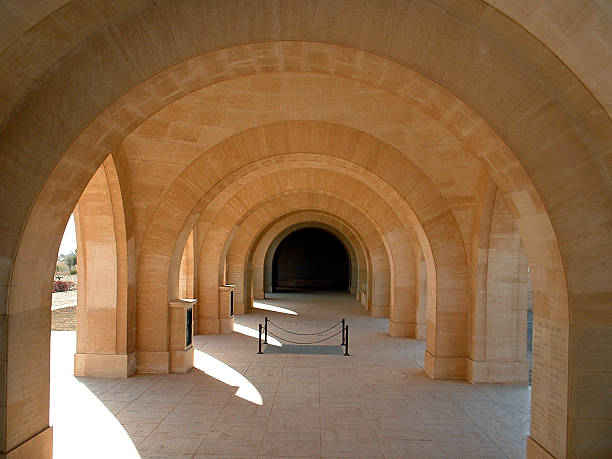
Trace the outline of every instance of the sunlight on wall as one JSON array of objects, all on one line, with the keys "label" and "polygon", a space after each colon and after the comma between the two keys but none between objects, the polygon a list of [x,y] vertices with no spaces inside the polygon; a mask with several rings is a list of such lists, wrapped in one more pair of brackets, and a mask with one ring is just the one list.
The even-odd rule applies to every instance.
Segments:
[{"label": "sunlight on wall", "polygon": [[223,362],[195,348],[194,353],[194,367],[202,371],[212,377],[230,386],[239,387],[235,395],[258,405],[263,405],[263,400],[261,394],[253,384],[240,373]]},{"label": "sunlight on wall", "polygon": [[292,310],[276,306],[263,303],[255,301],[252,308],[271,311],[276,312],[293,315],[297,315],[297,312],[296,312]]}]

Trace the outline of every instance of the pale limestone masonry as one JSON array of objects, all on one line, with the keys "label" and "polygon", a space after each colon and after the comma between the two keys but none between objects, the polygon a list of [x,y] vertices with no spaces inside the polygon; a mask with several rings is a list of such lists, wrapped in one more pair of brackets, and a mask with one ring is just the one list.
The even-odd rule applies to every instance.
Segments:
[{"label": "pale limestone masonry", "polygon": [[606,1],[449,0],[351,1],[130,0],[120,2],[61,0],[30,2],[3,0],[0,9],[0,457],[50,457],[52,453],[49,401],[50,286],[58,247],[69,214],[75,210],[79,249],[78,331],[75,374],[126,377],[134,373],[189,372],[194,351],[178,348],[184,307],[171,307],[180,298],[193,298],[195,333],[231,333],[227,283],[234,285],[235,314],[248,313],[253,301],[265,294],[273,251],[291,228],[323,225],[343,240],[351,259],[351,290],[371,316],[388,318],[390,336],[425,339],[424,366],[431,378],[467,379],[471,382],[524,383],[527,375],[526,330],[527,265],[533,290],[534,318],[531,430],[526,446],[528,457],[603,457],[612,455],[612,314],[612,9]]}]

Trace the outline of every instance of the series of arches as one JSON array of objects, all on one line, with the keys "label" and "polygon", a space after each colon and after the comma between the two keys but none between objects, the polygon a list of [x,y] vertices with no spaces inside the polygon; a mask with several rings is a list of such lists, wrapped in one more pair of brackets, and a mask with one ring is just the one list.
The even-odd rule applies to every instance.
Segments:
[{"label": "series of arches", "polygon": [[[219,283],[243,279],[240,299],[247,309],[251,285],[264,267],[257,239],[269,240],[263,230],[274,221],[294,215],[329,215],[341,221],[331,225],[347,237],[354,232],[356,260],[361,246],[367,290],[365,302],[375,314],[390,314],[391,334],[413,336],[423,332],[423,309],[427,310],[426,370],[434,377],[472,377],[492,372],[498,356],[522,371],[521,355],[499,356],[482,330],[482,321],[494,325],[490,303],[508,308],[495,292],[508,282],[491,271],[523,270],[525,250],[534,292],[536,341],[530,449],[563,457],[606,448],[611,413],[600,401],[607,395],[610,318],[611,203],[609,163],[611,135],[605,66],[578,68],[576,53],[550,36],[542,43],[520,26],[530,16],[506,4],[498,9],[483,2],[356,2],[349,7],[326,1],[274,2],[203,2],[191,1],[128,2],[112,11],[92,11],[85,22],[74,11],[77,1],[14,23],[2,45],[10,51],[2,55],[0,156],[2,175],[1,301],[4,356],[1,360],[3,417],[0,441],[2,453],[48,444],[49,285],[63,227],[85,189],[78,222],[82,236],[87,230],[87,198],[94,186],[111,199],[114,231],[105,230],[108,247],[114,246],[116,289],[102,309],[84,299],[82,317],[113,316],[115,330],[92,330],[101,340],[79,348],[84,368],[100,368],[96,353],[116,362],[121,371],[168,371],[168,301],[187,293],[186,279],[197,279],[199,330],[216,330]],[[190,238],[193,246],[194,270],[180,270]],[[526,279],[513,276],[516,305]],[[588,394],[577,389],[581,378],[590,380]],[[543,31],[542,22],[530,21],[530,30]],[[58,26],[73,33],[52,33]]]},{"label": "series of arches", "polygon": [[[340,221],[336,222],[340,230],[322,220],[323,215],[315,213],[307,216],[302,222],[293,224],[284,228],[279,234],[274,227],[269,229],[271,235],[276,234],[271,242],[267,243],[262,241],[261,247],[267,247],[263,260],[258,257],[253,261],[254,255],[247,258],[246,262],[247,266],[253,262],[253,271],[257,273],[254,279],[253,291],[258,293],[252,293],[252,299],[263,299],[266,292],[273,292],[274,286],[273,270],[276,250],[286,237],[296,231],[304,229],[319,229],[327,232],[340,242],[348,257],[348,276],[349,280],[347,290],[359,299],[362,297],[358,293],[360,288],[364,290],[364,282],[367,287],[367,274],[366,255],[363,248],[354,231]],[[288,225],[284,221],[283,226]],[[262,252],[260,249],[260,257]]]}]

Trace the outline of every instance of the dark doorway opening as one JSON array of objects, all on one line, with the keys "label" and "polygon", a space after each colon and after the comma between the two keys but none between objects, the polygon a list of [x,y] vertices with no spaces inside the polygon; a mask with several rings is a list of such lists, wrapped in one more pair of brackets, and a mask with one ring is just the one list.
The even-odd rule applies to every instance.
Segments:
[{"label": "dark doorway opening", "polygon": [[340,240],[330,233],[320,228],[303,228],[289,234],[278,246],[273,259],[273,291],[307,291],[320,290],[349,291],[350,281],[350,262],[346,249]]}]

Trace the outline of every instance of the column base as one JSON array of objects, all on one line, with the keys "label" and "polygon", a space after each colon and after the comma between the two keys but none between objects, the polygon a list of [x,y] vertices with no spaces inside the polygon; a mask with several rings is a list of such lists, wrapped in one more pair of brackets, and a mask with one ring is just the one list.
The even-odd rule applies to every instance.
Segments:
[{"label": "column base", "polygon": [[192,369],[194,365],[194,347],[192,346],[185,350],[178,350],[169,352],[170,362],[170,373],[185,373]]},{"label": "column base", "polygon": [[247,313],[248,311],[248,303],[244,302],[235,302],[234,305],[234,314],[239,315],[243,315]]},{"label": "column base", "polygon": [[358,294],[358,301],[362,303],[365,306],[366,310],[370,310],[368,308],[367,299],[367,295],[363,292],[360,291]]},{"label": "column base", "polygon": [[116,355],[110,354],[75,353],[74,358],[74,376],[98,377],[119,378],[126,378],[132,375],[136,372],[136,352],[131,352],[133,353]]},{"label": "column base", "polygon": [[432,355],[427,349],[425,352],[425,371],[431,378],[438,379],[466,379],[466,366],[465,357],[441,357]]},{"label": "column base", "polygon": [[51,459],[53,455],[53,429],[50,425],[49,427],[15,448],[5,453],[0,453],[0,459],[28,459],[32,458]]},{"label": "column base", "polygon": [[423,341],[427,339],[427,328],[426,324],[417,324],[416,327],[416,338],[417,340],[421,340]]},{"label": "column base", "polygon": [[255,301],[256,300],[263,300],[265,296],[263,289],[258,291],[254,291],[253,293]]},{"label": "column base", "polygon": [[140,373],[163,374],[168,374],[170,365],[169,364],[170,357],[169,356],[169,352],[165,351],[155,352],[157,351],[137,351],[137,371]]},{"label": "column base", "polygon": [[370,311],[370,316],[375,317],[384,318],[388,318],[390,315],[390,307],[388,306],[380,306],[372,305]]},{"label": "column base", "polygon": [[204,319],[199,321],[199,330],[200,334],[229,334],[233,332],[234,317],[230,318],[220,319]]},{"label": "column base", "polygon": [[219,334],[230,334],[233,332],[234,328],[234,319],[232,316],[231,318],[219,319]]},{"label": "column base", "polygon": [[552,455],[536,442],[531,436],[527,436],[526,445],[526,451],[528,459],[554,459],[554,456]]},{"label": "column base", "polygon": [[199,334],[219,334],[219,319],[215,318],[201,318],[198,323],[199,329]]},{"label": "column base", "polygon": [[414,338],[415,336],[416,324],[412,322],[398,322],[391,320],[389,322],[389,332],[390,336],[395,337]]},{"label": "column base", "polygon": [[466,375],[469,382],[474,383],[495,383],[504,384],[527,385],[529,382],[529,361],[474,361],[470,358],[466,358]]}]

